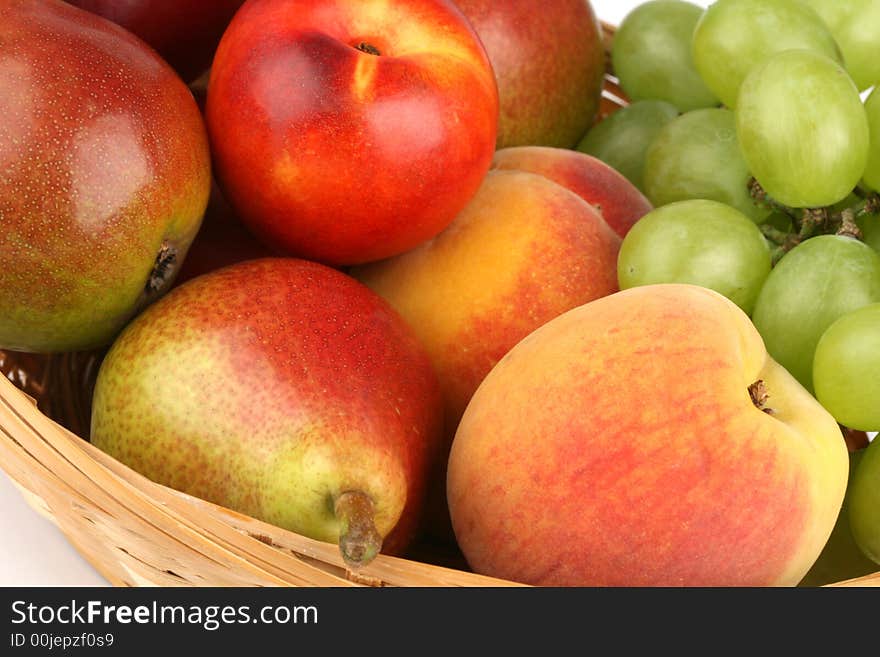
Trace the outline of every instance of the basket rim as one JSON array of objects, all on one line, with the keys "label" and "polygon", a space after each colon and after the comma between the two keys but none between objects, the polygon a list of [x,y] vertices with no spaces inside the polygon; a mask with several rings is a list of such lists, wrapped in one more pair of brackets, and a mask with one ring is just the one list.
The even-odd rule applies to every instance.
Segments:
[{"label": "basket rim", "polygon": [[[349,572],[335,545],[301,536],[148,480],[41,413],[32,398],[0,376],[0,462],[12,481],[41,501],[77,549],[76,520],[58,513],[59,508],[103,510],[115,517],[129,517],[150,531],[150,536],[162,544],[183,551],[195,551],[198,558],[238,569],[237,580],[246,572],[260,585],[315,586],[525,586],[518,583],[382,554],[357,574]],[[111,564],[91,559],[87,551],[83,555],[113,585],[130,585]],[[181,585],[186,576],[171,569],[147,568],[142,577],[164,579],[163,584]],[[92,524],[96,519],[84,516]]]},{"label": "basket rim", "polygon": [[[311,539],[153,482],[103,452],[44,413],[39,408],[35,399],[6,377],[0,375],[0,466],[21,492],[30,506],[56,524],[71,544],[112,586],[194,586],[400,586],[525,587],[529,585],[381,553],[358,574],[347,570],[336,545]],[[606,86],[602,96],[619,106],[627,102],[610,68],[610,58],[606,56]],[[880,586],[880,564],[877,573],[825,586]],[[600,20],[607,56],[616,26]],[[139,554],[130,543],[150,545],[151,555]],[[194,563],[207,570],[192,569]]]}]

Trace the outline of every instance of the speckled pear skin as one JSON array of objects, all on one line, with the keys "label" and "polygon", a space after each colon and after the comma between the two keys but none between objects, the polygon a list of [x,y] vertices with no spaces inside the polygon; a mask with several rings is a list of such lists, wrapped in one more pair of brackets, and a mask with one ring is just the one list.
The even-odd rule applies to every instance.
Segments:
[{"label": "speckled pear skin", "polygon": [[[58,0],[4,0],[0,5],[0,262],[0,349],[47,352],[84,350],[107,345],[137,310],[166,290],[200,225],[210,192],[211,172],[206,130],[197,105],[186,85],[154,51],[119,26]],[[157,277],[153,271],[160,252],[175,255],[165,260]]]},{"label": "speckled pear skin", "polygon": [[377,528],[384,537],[383,553],[400,553],[414,540],[421,518],[426,475],[435,460],[442,429],[441,400],[436,376],[423,350],[403,320],[380,297],[344,273],[319,264],[292,258],[264,258],[236,264],[192,279],[153,304],[125,329],[103,360],[95,388],[91,440],[98,447],[154,481],[319,540],[337,542],[340,527],[333,513],[334,498],[344,491],[361,490],[374,502]]},{"label": "speckled pear skin", "polygon": [[586,0],[558,0],[542,3],[530,0],[454,0],[473,26],[487,50],[498,84],[500,106],[497,149],[516,146],[543,146],[573,148],[591,126],[599,108],[605,67],[601,25],[590,2]]}]

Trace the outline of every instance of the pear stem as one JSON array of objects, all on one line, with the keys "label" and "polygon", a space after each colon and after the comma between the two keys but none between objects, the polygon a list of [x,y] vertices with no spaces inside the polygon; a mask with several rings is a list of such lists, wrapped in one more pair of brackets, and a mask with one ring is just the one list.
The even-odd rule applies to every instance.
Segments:
[{"label": "pear stem", "polygon": [[353,570],[357,570],[369,564],[381,550],[382,542],[382,537],[376,528],[374,522],[374,505],[372,499],[362,491],[346,491],[338,496],[334,503],[334,512],[340,524],[339,545],[343,559],[347,566]]}]

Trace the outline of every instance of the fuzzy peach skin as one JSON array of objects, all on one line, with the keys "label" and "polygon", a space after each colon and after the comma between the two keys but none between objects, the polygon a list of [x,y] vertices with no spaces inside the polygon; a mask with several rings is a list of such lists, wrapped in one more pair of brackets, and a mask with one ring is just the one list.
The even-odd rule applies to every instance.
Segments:
[{"label": "fuzzy peach skin", "polygon": [[336,266],[364,263],[402,253],[443,230],[476,192],[491,162],[497,133],[498,93],[490,62],[475,32],[460,11],[448,0],[248,0],[236,15],[221,40],[212,65],[207,94],[206,115],[218,180],[226,196],[243,221],[274,250]]},{"label": "fuzzy peach skin", "polygon": [[[474,199],[442,234],[401,256],[351,270],[352,274],[383,297],[406,319],[425,346],[439,377],[444,399],[448,449],[460,416],[480,382],[507,351],[538,326],[567,310],[617,290],[616,262],[621,240],[593,208],[573,192],[541,176],[521,171],[490,171]],[[445,472],[438,475],[439,495],[445,499]]]},{"label": "fuzzy peach skin", "polygon": [[523,146],[499,149],[494,155],[492,169],[528,171],[545,177],[567,188],[580,196],[594,207],[617,234],[623,238],[638,220],[653,209],[652,204],[629,180],[613,168],[597,158],[573,150],[536,146]]},{"label": "fuzzy peach skin", "polygon": [[[455,534],[467,561],[478,572],[536,585],[585,586],[764,586],[797,584],[818,557],[835,523],[848,480],[848,451],[837,423],[768,353],[746,315],[719,294],[696,286],[672,284],[635,288],[588,303],[549,322],[515,346],[482,382],[459,425],[448,464],[448,497]],[[751,385],[762,380],[764,395]]]},{"label": "fuzzy peach skin", "polygon": [[482,379],[508,350],[537,327],[565,311],[617,290],[615,263],[621,240],[592,208],[572,192],[540,176],[520,171],[491,171],[476,196],[449,228],[432,240],[401,256],[351,270],[351,274],[389,301],[414,328],[431,355],[446,393],[448,416],[455,424]]}]

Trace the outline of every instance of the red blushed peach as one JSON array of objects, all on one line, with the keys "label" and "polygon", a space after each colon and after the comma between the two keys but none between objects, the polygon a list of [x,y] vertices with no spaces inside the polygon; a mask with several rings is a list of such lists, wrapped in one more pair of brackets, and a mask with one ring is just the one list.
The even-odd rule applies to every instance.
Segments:
[{"label": "red blushed peach", "polygon": [[448,501],[455,534],[469,565],[478,572],[534,585],[613,586],[757,586],[797,584],[818,557],[835,523],[848,481],[848,451],[837,423],[792,376],[768,356],[762,340],[745,313],[719,294],[698,286],[675,284],[638,287],[585,304],[545,324],[508,352],[477,389],[459,425],[448,463]]},{"label": "red blushed peach", "polygon": [[[515,344],[539,326],[567,310],[617,290],[616,262],[621,240],[593,208],[573,192],[539,175],[517,171],[490,171],[475,197],[444,232],[413,250],[395,258],[352,269],[350,273],[384,297],[407,320],[426,347],[439,378],[444,399],[448,449],[457,424],[474,391],[494,365]],[[445,473],[436,478],[438,488],[436,504],[445,513]]]},{"label": "red blushed peach", "polygon": [[447,226],[476,192],[491,163],[497,131],[498,97],[494,76],[483,46],[465,17],[448,0],[300,0],[250,0],[243,5],[224,34],[214,59],[207,90],[206,114],[218,181],[232,206],[251,229],[275,250],[336,266],[357,264],[397,255],[430,238]]},{"label": "red blushed peach", "polygon": [[556,182],[576,193],[593,206],[617,234],[624,237],[635,222],[654,208],[649,200],[624,176],[601,160],[586,154],[565,149],[531,146],[500,149],[495,153],[492,169],[526,171],[538,174]]}]

